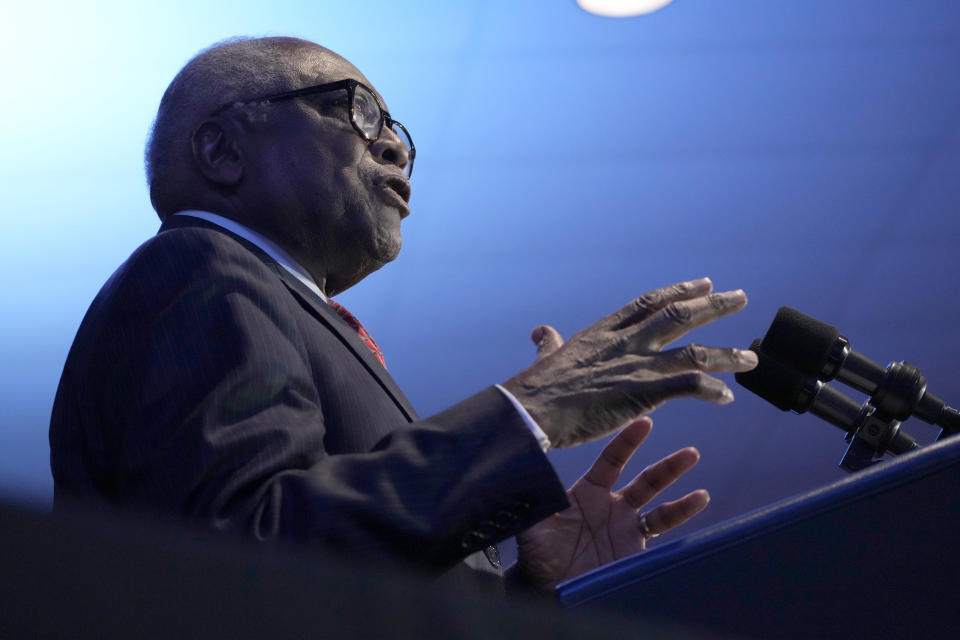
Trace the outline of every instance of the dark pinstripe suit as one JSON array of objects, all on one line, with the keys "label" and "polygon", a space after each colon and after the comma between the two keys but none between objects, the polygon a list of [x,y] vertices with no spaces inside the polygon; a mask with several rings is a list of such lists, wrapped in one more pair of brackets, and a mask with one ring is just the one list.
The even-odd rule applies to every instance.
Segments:
[{"label": "dark pinstripe suit", "polygon": [[406,558],[433,569],[448,568],[468,554],[510,536],[567,504],[563,488],[520,417],[500,392],[492,387],[431,418],[420,420],[392,379],[336,312],[259,249],[219,227],[194,218],[173,217],[117,270],[92,303],[68,356],[54,406],[50,434],[56,501],[68,496],[96,496],[116,505],[143,507],[206,522],[215,528],[241,531],[259,539],[321,541],[343,548]]}]

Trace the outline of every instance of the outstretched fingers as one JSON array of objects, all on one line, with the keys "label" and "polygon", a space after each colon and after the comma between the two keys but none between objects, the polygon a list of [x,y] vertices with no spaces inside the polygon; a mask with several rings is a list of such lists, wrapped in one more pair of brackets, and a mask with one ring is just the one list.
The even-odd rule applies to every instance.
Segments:
[{"label": "outstretched fingers", "polygon": [[707,490],[701,489],[692,492],[677,500],[659,505],[647,513],[638,513],[638,525],[645,537],[654,537],[663,533],[684,523],[704,509],[709,502],[710,498]]},{"label": "outstretched fingers", "polygon": [[691,299],[672,302],[643,321],[632,331],[631,342],[653,350],[658,350],[683,336],[693,329],[702,326],[722,317],[738,312],[746,306],[747,298],[743,289],[719,293],[714,293]]},{"label": "outstretched fingers", "polygon": [[708,277],[676,284],[646,293],[631,301],[609,317],[612,322],[610,328],[616,330],[643,321],[671,304],[680,301],[698,298],[709,294],[712,289],[712,283]]},{"label": "outstretched fingers", "polygon": [[692,447],[687,447],[676,452],[647,467],[622,489],[618,492],[634,509],[639,509],[651,501],[665,489],[671,485],[698,462],[700,456],[698,451]]},{"label": "outstretched fingers", "polygon": [[607,444],[599,456],[584,477],[588,482],[606,489],[611,489],[619,477],[624,467],[638,448],[648,436],[652,428],[652,420],[648,417],[640,417],[629,424]]},{"label": "outstretched fingers", "polygon": [[732,391],[724,382],[701,371],[689,371],[660,378],[654,381],[646,380],[639,380],[634,383],[636,387],[630,395],[634,398],[644,412],[648,412],[667,401],[675,398],[688,397],[721,405],[728,404],[734,400],[734,395]]},{"label": "outstretched fingers", "polygon": [[678,373],[686,371],[696,370],[713,373],[726,372],[739,372],[752,370],[758,363],[757,354],[752,351],[732,348],[723,348],[709,347],[697,344],[691,344],[666,351],[655,357],[658,363],[658,369],[664,373]]}]

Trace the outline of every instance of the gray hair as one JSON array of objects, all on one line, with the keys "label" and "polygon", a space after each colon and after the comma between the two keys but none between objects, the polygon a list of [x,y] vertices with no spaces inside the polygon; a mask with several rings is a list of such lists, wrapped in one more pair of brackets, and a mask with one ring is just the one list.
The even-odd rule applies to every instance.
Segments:
[{"label": "gray hair", "polygon": [[177,74],[164,93],[145,148],[145,170],[152,203],[161,219],[174,212],[184,195],[175,193],[184,179],[184,173],[192,159],[192,134],[201,121],[222,104],[288,89],[292,79],[291,54],[299,49],[318,46],[308,41],[286,37],[255,38],[237,37],[217,43],[195,55]]}]

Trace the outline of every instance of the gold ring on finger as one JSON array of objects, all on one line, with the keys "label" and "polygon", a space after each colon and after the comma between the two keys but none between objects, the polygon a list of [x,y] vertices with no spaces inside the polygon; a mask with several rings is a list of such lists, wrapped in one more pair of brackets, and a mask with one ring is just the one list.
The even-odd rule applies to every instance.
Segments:
[{"label": "gold ring on finger", "polygon": [[646,514],[641,514],[639,522],[639,527],[643,536],[647,539],[651,539],[656,537],[660,535],[659,533],[654,533],[651,529],[647,521]]}]

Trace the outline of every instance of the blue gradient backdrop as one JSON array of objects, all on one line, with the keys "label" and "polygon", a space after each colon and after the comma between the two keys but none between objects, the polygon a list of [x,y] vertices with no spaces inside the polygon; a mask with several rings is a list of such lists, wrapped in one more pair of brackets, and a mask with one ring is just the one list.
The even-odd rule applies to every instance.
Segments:
[{"label": "blue gradient backdrop", "polygon": [[[19,3],[6,9],[0,139],[0,268],[4,301],[0,324],[0,494],[43,506],[51,501],[46,424],[64,358],[88,304],[111,271],[158,226],[142,179],[142,147],[160,96],[175,72],[196,50],[230,35],[299,35],[327,45],[355,62],[387,98],[390,110],[409,127],[419,148],[412,206],[400,259],[341,297],[378,339],[394,374],[422,414],[430,414],[526,366],[534,354],[527,334],[536,323],[552,323],[567,336],[648,289],[708,274],[720,288],[745,288],[752,300],[746,312],[695,333],[698,343],[744,346],[764,332],[777,307],[786,303],[839,326],[858,350],[883,362],[904,358],[925,370],[934,393],[960,404],[957,282],[960,185],[960,3],[949,0],[681,0],[647,17],[614,21],[586,15],[570,0],[454,2],[278,0],[274,2],[153,2]],[[655,412],[656,429],[627,473],[683,445],[698,445],[703,461],[669,496],[704,485],[714,496],[708,511],[673,536],[840,477],[841,433],[811,418],[782,414],[741,389],[736,404],[722,408],[681,400]],[[550,454],[565,481],[576,479],[600,448],[600,443]],[[934,429],[913,421],[906,425],[924,443],[934,438]]]}]

